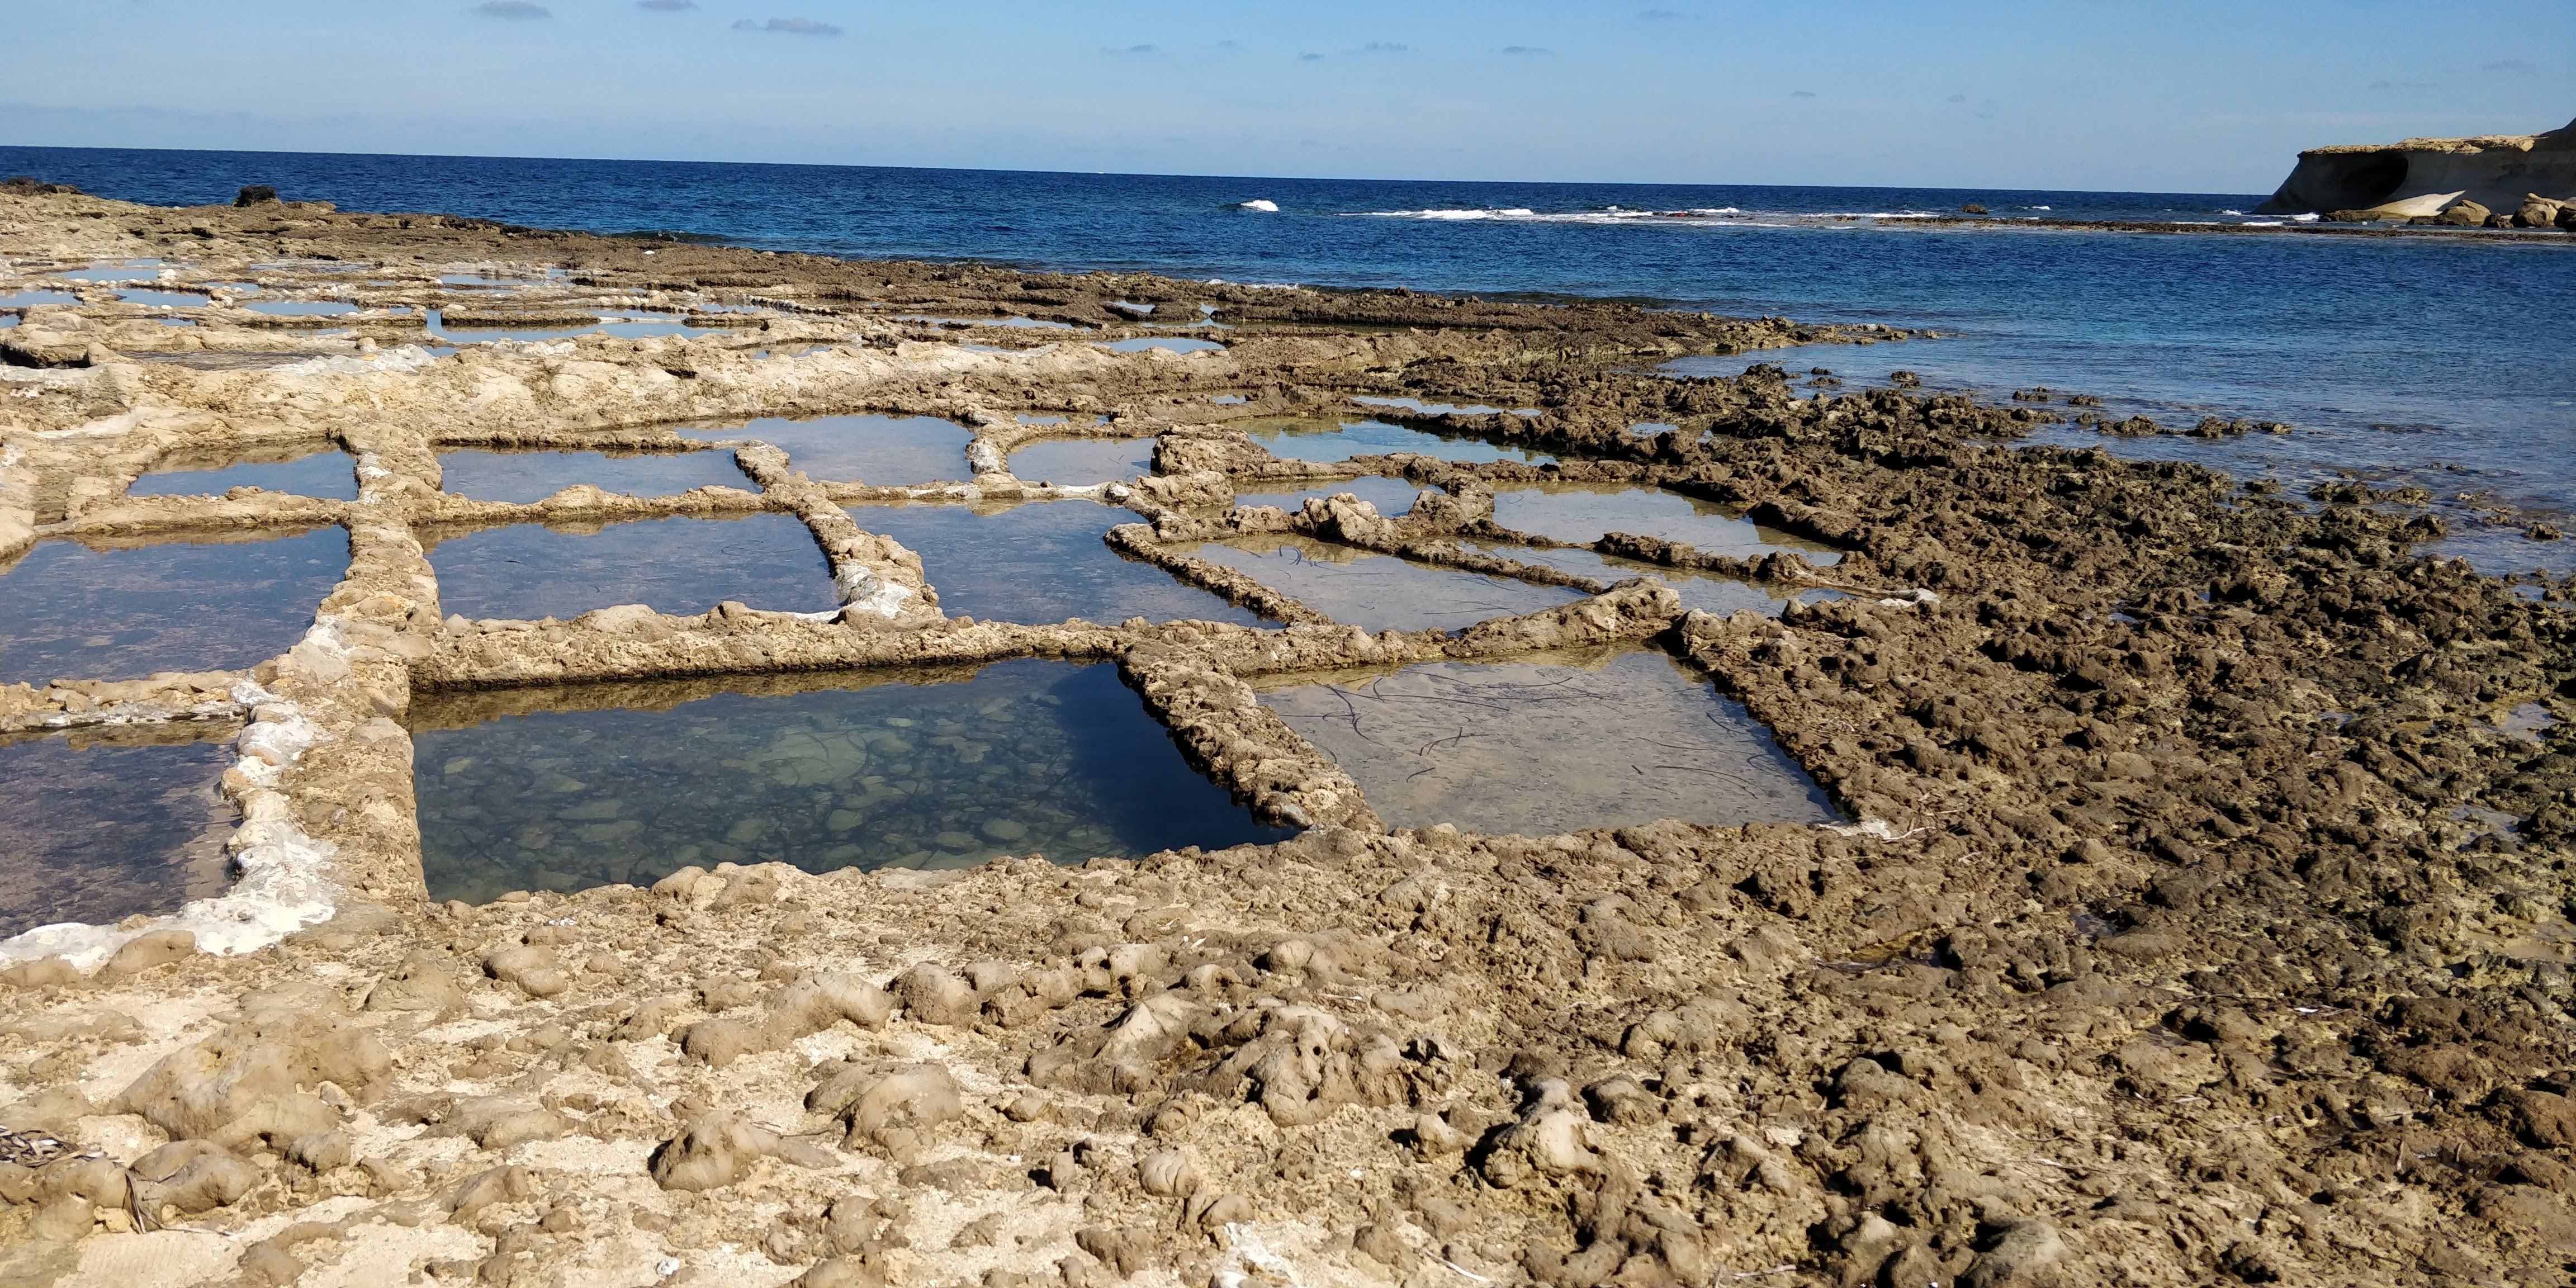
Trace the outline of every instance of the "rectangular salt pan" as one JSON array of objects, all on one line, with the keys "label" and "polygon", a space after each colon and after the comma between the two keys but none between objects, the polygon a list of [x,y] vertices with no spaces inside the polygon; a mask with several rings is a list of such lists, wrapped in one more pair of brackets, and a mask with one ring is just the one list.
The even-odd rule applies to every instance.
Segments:
[{"label": "rectangular salt pan", "polygon": [[242,670],[284,652],[304,635],[320,602],[346,574],[350,551],[345,531],[331,528],[284,536],[86,546],[64,541],[40,542],[12,567],[0,568],[0,683],[44,684],[54,678],[131,679],[169,671]]},{"label": "rectangular salt pan", "polygon": [[1241,422],[1236,426],[1276,457],[1323,463],[1338,462],[1357,456],[1411,453],[1459,463],[1514,462],[1543,465],[1556,459],[1551,455],[1527,449],[1498,445],[1471,438],[1450,437],[1377,421],[1343,423],[1330,420],[1269,419]]},{"label": "rectangular salt pan", "polygon": [[1203,620],[1258,626],[1266,624],[1256,615],[1206,591],[1176,581],[1155,565],[1126,557],[1103,542],[1109,527],[1142,521],[1132,511],[1084,500],[1028,503],[990,512],[963,505],[860,505],[848,511],[862,529],[892,537],[919,554],[945,614],[1030,624],[1054,623],[1076,618],[1107,625],[1140,616],[1154,621]]},{"label": "rectangular salt pan", "polygon": [[879,486],[916,486],[938,482],[962,482],[973,476],[965,454],[974,432],[961,424],[937,418],[848,415],[794,421],[765,417],[735,427],[683,429],[691,437],[719,440],[751,439],[766,442],[788,453],[791,467],[816,481],[858,483]]},{"label": "rectangular salt pan", "polygon": [[1501,663],[1425,663],[1397,669],[1254,680],[1263,702],[1355,778],[1380,816],[1394,826],[1425,827],[1445,822],[1469,830],[1537,836],[1670,819],[1716,826],[1758,821],[1819,822],[1835,818],[1829,799],[1740,705],[1716,693],[1710,682],[1657,651],[1562,654]]},{"label": "rectangular salt pan", "polygon": [[430,895],[479,902],[514,889],[570,889],[616,882],[648,883],[683,866],[784,861],[817,872],[849,867],[951,868],[1036,852],[1059,862],[1278,840],[1288,833],[1261,824],[1190,766],[1111,666],[1021,659],[972,670],[571,689],[427,697],[413,706],[415,786]]},{"label": "rectangular salt pan", "polygon": [[1152,473],[1152,458],[1157,440],[1151,436],[1138,438],[1057,440],[1035,443],[1016,450],[1008,457],[1007,470],[1022,481],[1077,485],[1121,481]]},{"label": "rectangular salt pan", "polygon": [[1459,630],[1486,620],[1536,612],[1584,597],[1581,591],[1425,564],[1292,535],[1274,535],[1195,546],[1187,552],[1206,561],[1235,569],[1339,622],[1371,631]]},{"label": "rectangular salt pan", "polygon": [[128,496],[220,496],[236,487],[254,487],[269,491],[323,499],[356,500],[357,490],[353,462],[343,451],[330,444],[292,444],[263,448],[193,451],[166,455],[127,489]]},{"label": "rectangular salt pan", "polygon": [[1745,609],[1770,617],[1780,616],[1789,602],[1815,603],[1848,597],[1841,591],[1825,588],[1794,590],[1770,584],[1758,584],[1602,554],[1583,548],[1536,548],[1477,542],[1470,547],[1484,553],[1611,583],[1642,576],[1658,578],[1677,592],[1684,608],[1726,616]]},{"label": "rectangular salt pan", "polygon": [[215,787],[233,757],[224,742],[195,740],[213,731],[183,727],[110,731],[109,735],[0,740],[0,939],[57,922],[109,924],[135,914],[170,914],[190,899],[219,895],[227,884],[225,844],[234,824],[234,815]]},{"label": "rectangular salt pan", "polygon": [[617,453],[577,450],[545,451],[504,451],[467,449],[442,452],[439,457],[443,491],[476,499],[529,505],[575,484],[587,484],[611,493],[647,497],[679,494],[702,486],[717,485],[748,489],[753,486],[728,452]]},{"label": "rectangular salt pan", "polygon": [[1554,483],[1496,490],[1494,523],[1503,528],[1577,544],[1588,544],[1613,531],[1687,544],[1703,552],[1752,559],[1777,551],[1793,551],[1822,567],[1839,561],[1840,553],[1827,546],[1731,516],[1723,506],[1659,489],[1618,484]]},{"label": "rectangular salt pan", "polygon": [[1235,507],[1271,506],[1293,513],[1298,512],[1307,498],[1323,498],[1346,493],[1372,504],[1381,516],[1392,518],[1408,514],[1423,488],[1406,480],[1373,476],[1313,486],[1302,490],[1239,492],[1233,503]]},{"label": "rectangular salt pan", "polygon": [[683,517],[581,527],[520,524],[463,533],[423,532],[422,539],[437,578],[442,612],[479,619],[570,619],[595,609],[638,602],[677,616],[704,612],[730,599],[763,610],[821,612],[838,607],[829,566],[809,529],[793,516],[763,513],[732,519]]}]

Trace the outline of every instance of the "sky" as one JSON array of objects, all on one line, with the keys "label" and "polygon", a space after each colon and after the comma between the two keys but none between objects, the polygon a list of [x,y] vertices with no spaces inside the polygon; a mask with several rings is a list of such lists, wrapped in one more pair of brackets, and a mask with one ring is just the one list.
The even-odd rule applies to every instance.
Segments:
[{"label": "sky", "polygon": [[1749,3],[1559,0],[1133,0],[0,0],[0,144],[752,161],[1250,176],[1816,184],[2215,192],[2268,192],[2303,146],[2557,128],[2576,115],[2576,2],[2493,0],[2469,11],[2412,0],[2049,0],[2043,4],[1884,0]]}]

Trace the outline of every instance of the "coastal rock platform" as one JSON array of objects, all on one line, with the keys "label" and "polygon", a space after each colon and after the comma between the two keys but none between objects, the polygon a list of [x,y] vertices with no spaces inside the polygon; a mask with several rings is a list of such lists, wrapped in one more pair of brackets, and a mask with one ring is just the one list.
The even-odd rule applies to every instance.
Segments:
[{"label": "coastal rock platform", "polygon": [[[1647,375],[1666,358],[1829,341],[1874,353],[1907,333],[1643,310],[829,259],[276,202],[177,211],[29,190],[0,196],[0,292],[46,290],[0,338],[0,606],[28,550],[339,527],[350,562],[292,648],[244,669],[55,677],[0,686],[0,738],[184,725],[229,739],[230,888],[110,924],[41,926],[0,944],[0,1284],[125,1285],[1417,1285],[2559,1283],[2576,1255],[2575,583],[2495,579],[2410,553],[2441,530],[2409,497],[2356,486],[2301,500],[2194,466],[2014,444],[2049,412],[1897,390],[1801,393],[1771,366],[1728,380]],[[629,882],[541,877],[484,901],[434,900],[423,872],[414,704],[505,720],[539,709],[662,705],[837,676],[933,678],[1030,657],[1111,665],[1186,760],[1283,841],[1122,856],[1054,852],[868,869],[709,852],[675,864],[635,829]],[[1389,827],[1358,783],[1260,700],[1256,680],[1571,655],[1657,648],[1757,718],[1838,811],[1834,822],[1633,820],[1551,836],[1510,835],[1473,817]],[[757,513],[801,522],[829,570],[823,609],[611,604],[522,621],[445,612],[429,536]],[[861,526],[869,503],[1122,506],[1108,546],[1266,621],[969,619],[946,611],[922,553]],[[719,437],[745,481],[645,497],[575,483],[526,504],[443,491],[441,449],[682,451],[755,417],[937,415],[973,429],[955,479],[897,486],[813,476],[754,431]],[[1725,554],[1614,528],[1592,553],[1776,591],[1777,614],[1690,612],[1658,577],[1588,578],[1535,557],[1572,544],[1496,524],[1495,492],[1546,482],[1652,487],[1717,505],[1808,548]],[[1568,591],[1574,599],[1455,630],[1366,632],[1192,549],[1275,535]],[[127,494],[163,459],[318,442],[349,454],[355,501],[237,487],[205,497]],[[1550,454],[1549,465],[1394,454],[1287,461],[1234,425],[1285,416],[1371,418]],[[1008,473],[1011,451],[1046,439],[1155,439],[1152,474],[1065,487]],[[1142,306],[1211,319],[1217,349],[1114,351]],[[1363,479],[1419,489],[1401,517],[1332,492],[1285,509],[1233,501]],[[575,334],[460,343],[426,324],[471,293],[475,318]],[[178,307],[60,274],[133,261]],[[688,334],[615,335],[581,316],[684,317]],[[355,305],[333,313],[252,312],[277,301]],[[775,765],[798,788],[836,772]]]}]

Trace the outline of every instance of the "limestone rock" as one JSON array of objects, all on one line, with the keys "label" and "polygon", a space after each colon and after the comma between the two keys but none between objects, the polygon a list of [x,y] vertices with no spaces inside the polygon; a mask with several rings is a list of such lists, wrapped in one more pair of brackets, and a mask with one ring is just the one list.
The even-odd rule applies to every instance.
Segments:
[{"label": "limestone rock", "polygon": [[375,1036],[334,1017],[301,1010],[271,1010],[250,1016],[157,1062],[116,1099],[116,1111],[137,1113],[177,1139],[206,1138],[233,1143],[258,1135],[282,1142],[337,1127],[340,1116],[308,1089],[330,1081],[360,1103],[370,1100],[392,1071],[391,1055]]}]

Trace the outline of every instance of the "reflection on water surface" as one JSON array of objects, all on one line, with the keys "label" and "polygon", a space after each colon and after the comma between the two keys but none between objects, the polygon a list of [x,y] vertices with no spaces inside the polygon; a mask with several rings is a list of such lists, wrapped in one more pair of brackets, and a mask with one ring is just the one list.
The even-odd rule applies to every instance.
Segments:
[{"label": "reflection on water surface", "polygon": [[218,895],[226,885],[227,861],[224,846],[235,817],[215,788],[233,756],[223,740],[233,729],[183,726],[110,730],[107,734],[0,740],[0,939],[58,922],[113,923],[131,915],[172,913],[189,899]]},{"label": "reflection on water surface", "polygon": [[411,708],[424,861],[432,898],[480,902],[512,889],[568,889],[613,882],[646,884],[683,866],[785,861],[814,872],[849,867],[955,868],[1003,855],[1040,853],[1061,862],[1282,839],[1195,771],[1110,666],[1019,659],[982,668],[872,675],[427,697]]}]

